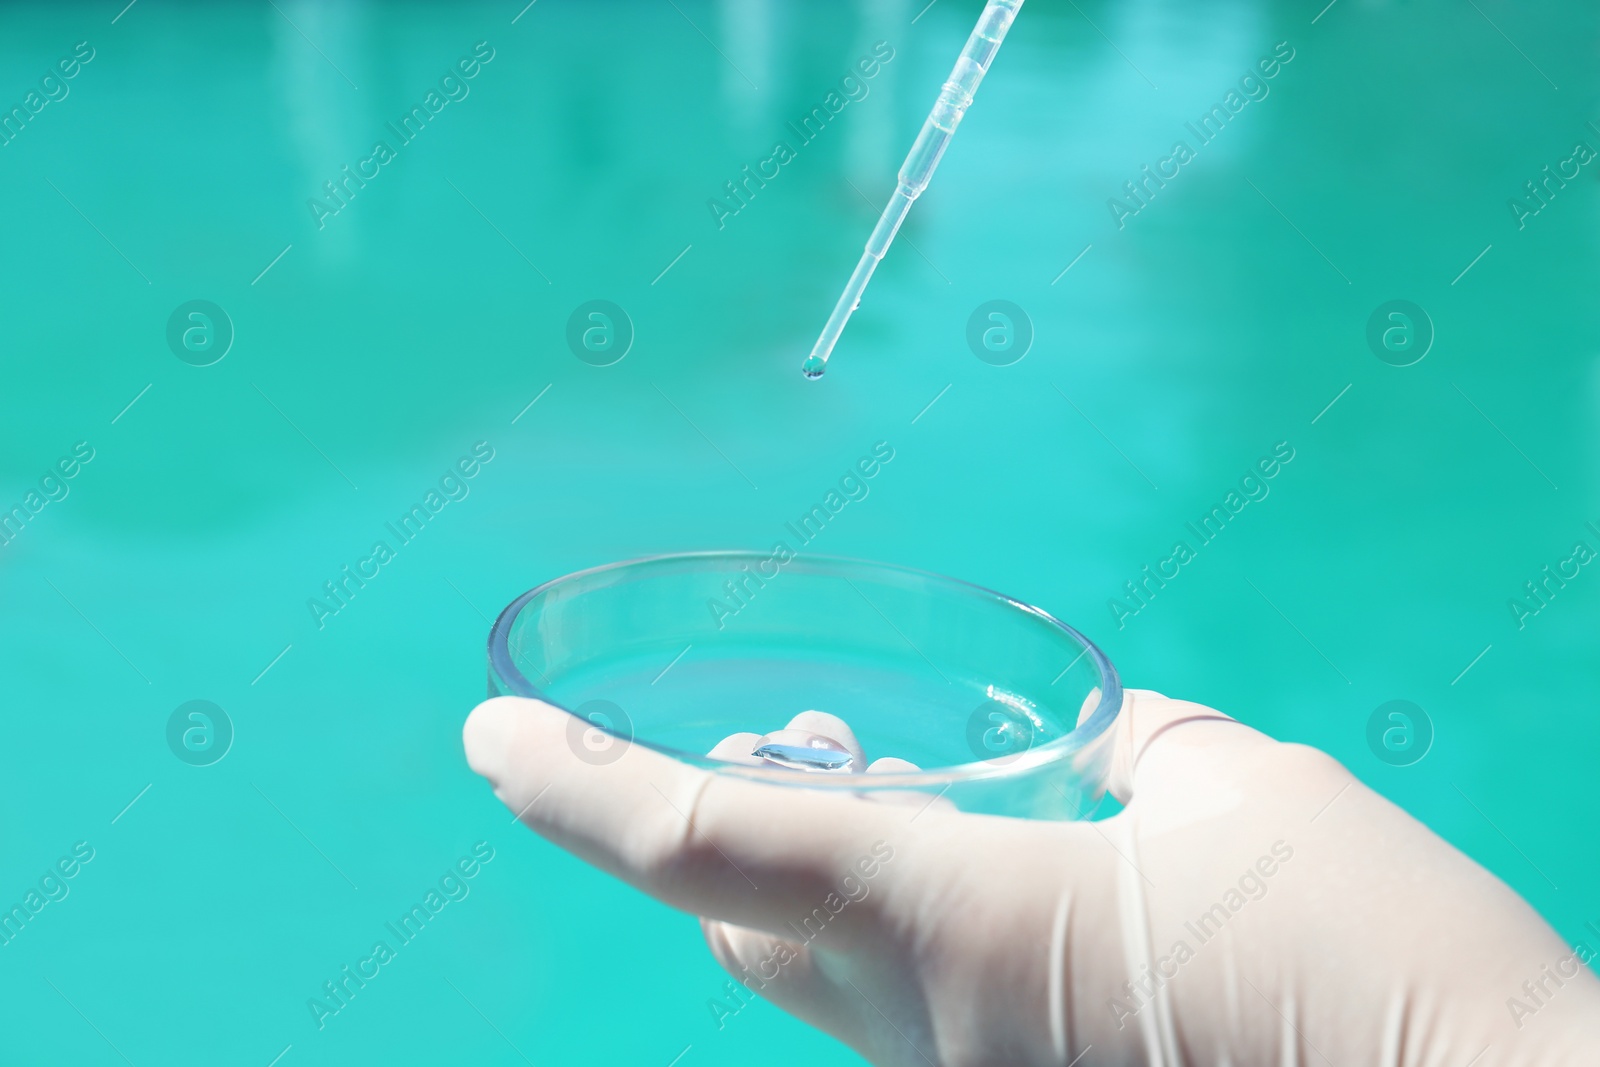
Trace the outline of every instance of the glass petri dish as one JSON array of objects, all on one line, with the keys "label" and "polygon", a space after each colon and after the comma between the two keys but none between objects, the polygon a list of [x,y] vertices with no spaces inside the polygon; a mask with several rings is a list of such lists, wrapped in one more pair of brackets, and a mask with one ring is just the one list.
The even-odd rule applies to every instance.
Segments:
[{"label": "glass petri dish", "polygon": [[[1087,818],[1105,792],[1114,722],[1122,707],[1122,688],[1112,663],[1086,637],[1042,610],[972,584],[893,565],[848,559],[737,550],[655,556],[585,570],[539,585],[507,605],[492,627],[488,647],[490,693],[543,699],[572,715],[567,741],[579,757],[594,763],[612,762],[637,743],[698,767],[779,786],[946,798],[965,811],[1048,819]],[[870,760],[891,755],[918,765],[916,772],[823,774],[713,759],[704,754],[729,734],[774,732],[807,709],[829,712],[850,723]]]}]

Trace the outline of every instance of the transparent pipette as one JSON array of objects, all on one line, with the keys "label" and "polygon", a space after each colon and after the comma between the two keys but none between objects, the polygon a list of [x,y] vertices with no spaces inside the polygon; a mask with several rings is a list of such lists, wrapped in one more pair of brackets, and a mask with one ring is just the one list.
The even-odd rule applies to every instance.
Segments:
[{"label": "transparent pipette", "polygon": [[867,241],[864,252],[802,369],[808,379],[820,379],[833,349],[860,300],[877,265],[887,251],[912,204],[925,189],[1024,0],[989,0],[898,174],[898,186]]}]

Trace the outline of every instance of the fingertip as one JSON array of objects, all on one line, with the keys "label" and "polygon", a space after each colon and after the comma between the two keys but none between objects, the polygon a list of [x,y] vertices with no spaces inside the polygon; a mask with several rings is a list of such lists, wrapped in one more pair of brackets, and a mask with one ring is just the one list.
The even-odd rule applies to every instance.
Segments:
[{"label": "fingertip", "polygon": [[1076,725],[1080,726],[1089,719],[1098,708],[1100,703],[1101,691],[1099,687],[1095,687],[1085,698],[1076,717]]},{"label": "fingertip", "polygon": [[707,754],[710,758],[752,766],[761,766],[765,762],[752,754],[761,736],[753,732],[743,732],[730,735],[717,743]]},{"label": "fingertip", "polygon": [[850,770],[857,773],[868,764],[864,749],[850,726],[842,719],[832,714],[816,710],[808,710],[800,713],[790,720],[785,729],[801,730],[821,735],[834,741],[851,753],[852,758]]},{"label": "fingertip", "polygon": [[[1114,747],[1107,789],[1124,805],[1130,802],[1141,785],[1145,788],[1183,776],[1187,769],[1199,770],[1194,757],[1200,753],[1241,744],[1254,744],[1272,740],[1216,709],[1188,701],[1176,700],[1151,690],[1128,689],[1123,692],[1123,704],[1114,727]],[[1183,754],[1177,762],[1164,758],[1150,762],[1148,758],[1155,749]],[[1224,724],[1231,728],[1219,733],[1214,726]],[[1212,724],[1212,729],[1199,728],[1203,724]]]},{"label": "fingertip", "polygon": [[[940,795],[929,796],[918,790],[882,790],[878,791],[863,791],[860,795],[871,801],[914,807],[923,812],[933,810],[943,813],[957,811],[955,804],[947,797]],[[913,762],[896,757],[881,757],[867,766],[866,773],[870,775],[882,775],[919,772],[923,769]]]},{"label": "fingertip", "polygon": [[469,765],[473,771],[493,782],[497,782],[505,767],[505,756],[519,716],[525,713],[525,706],[539,704],[535,701],[511,696],[497,696],[478,704],[466,718],[462,731],[464,751]]}]

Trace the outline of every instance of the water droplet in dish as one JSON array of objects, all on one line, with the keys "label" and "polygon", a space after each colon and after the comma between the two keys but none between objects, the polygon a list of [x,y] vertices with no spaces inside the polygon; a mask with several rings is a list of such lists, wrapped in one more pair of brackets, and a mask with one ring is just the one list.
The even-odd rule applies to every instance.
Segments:
[{"label": "water droplet in dish", "polygon": [[763,735],[751,753],[756,757],[785,768],[806,771],[845,771],[851,768],[853,757],[849,751],[831,738],[807,731],[786,729]]}]

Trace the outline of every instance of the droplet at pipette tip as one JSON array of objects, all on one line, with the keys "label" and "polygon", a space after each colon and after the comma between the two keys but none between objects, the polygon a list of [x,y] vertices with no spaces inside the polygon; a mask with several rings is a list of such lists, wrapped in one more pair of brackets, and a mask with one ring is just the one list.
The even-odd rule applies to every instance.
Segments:
[{"label": "droplet at pipette tip", "polygon": [[898,174],[898,186],[868,239],[863,253],[822,332],[801,369],[808,379],[821,378],[833,349],[860,300],[879,261],[883,258],[915,199],[924,191],[1024,0],[989,0]]}]

